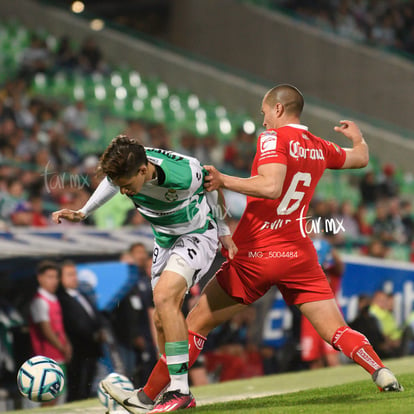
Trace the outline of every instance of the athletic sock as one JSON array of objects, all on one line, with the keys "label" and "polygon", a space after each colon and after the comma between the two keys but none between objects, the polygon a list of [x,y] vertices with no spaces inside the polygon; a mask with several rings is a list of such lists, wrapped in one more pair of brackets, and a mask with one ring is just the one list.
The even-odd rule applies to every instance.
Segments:
[{"label": "athletic sock", "polygon": [[381,360],[374,350],[366,337],[362,334],[354,330],[347,326],[343,326],[336,331],[332,339],[331,343],[334,348],[343,352],[348,357],[352,359],[363,368],[372,375],[376,370],[384,366]]},{"label": "athletic sock", "polygon": [[[170,382],[170,376],[166,362],[166,357],[163,355],[158,361],[154,367],[148,379],[146,384],[143,388],[144,393],[152,400],[154,401],[157,397]],[[191,367],[197,359],[203,348],[206,338],[189,330],[189,367]]]},{"label": "athletic sock", "polygon": [[188,375],[189,363],[188,340],[184,341],[170,342],[166,342],[165,346],[166,356],[166,360],[170,377],[170,383],[169,390],[177,390],[184,394],[189,394]]}]

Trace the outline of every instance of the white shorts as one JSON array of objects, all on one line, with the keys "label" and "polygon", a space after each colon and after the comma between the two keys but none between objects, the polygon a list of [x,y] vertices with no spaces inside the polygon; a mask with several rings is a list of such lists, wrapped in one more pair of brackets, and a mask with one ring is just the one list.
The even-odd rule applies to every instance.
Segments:
[{"label": "white shorts", "polygon": [[154,241],[153,262],[151,272],[151,278],[152,290],[155,287],[171,255],[175,254],[181,257],[194,272],[188,278],[184,275],[182,276],[186,279],[188,288],[190,288],[197,283],[209,270],[215,258],[218,246],[218,237],[217,226],[215,222],[211,221],[208,229],[203,233],[193,233],[180,236],[171,248],[165,248],[161,247]]}]

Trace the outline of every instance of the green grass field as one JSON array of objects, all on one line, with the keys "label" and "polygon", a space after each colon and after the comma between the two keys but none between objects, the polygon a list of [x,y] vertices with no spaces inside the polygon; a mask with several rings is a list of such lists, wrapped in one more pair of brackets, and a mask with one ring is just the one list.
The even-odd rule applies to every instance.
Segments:
[{"label": "green grass field", "polygon": [[[334,368],[277,375],[210,385],[203,387],[196,387],[192,389],[199,407],[195,410],[187,410],[188,414],[193,412],[213,414],[238,413],[236,414],[289,413],[320,414],[324,413],[335,414],[345,413],[374,414],[397,414],[414,413],[414,357],[387,361],[387,365],[395,372],[405,388],[404,393],[383,393],[379,392],[366,373],[359,367],[353,364]],[[104,409],[96,399],[63,405],[51,408],[13,411],[20,414],[39,413],[49,414],[80,413],[86,414],[105,413]]]}]

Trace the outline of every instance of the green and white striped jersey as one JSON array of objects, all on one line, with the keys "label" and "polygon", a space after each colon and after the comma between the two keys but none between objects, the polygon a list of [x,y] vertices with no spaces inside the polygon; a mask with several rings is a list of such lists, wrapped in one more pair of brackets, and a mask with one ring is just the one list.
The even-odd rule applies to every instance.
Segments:
[{"label": "green and white striped jersey", "polygon": [[207,228],[209,223],[212,218],[209,206],[206,199],[203,186],[206,172],[197,159],[179,154],[171,151],[151,148],[145,148],[148,160],[162,170],[165,176],[164,181],[159,184],[158,178],[145,183],[139,193],[130,197],[143,217],[151,223],[157,243],[162,247],[170,247],[180,235],[190,233],[203,233]]},{"label": "green and white striped jersey", "polygon": [[[151,223],[156,242],[162,247],[170,248],[179,236],[190,233],[203,233],[209,226],[210,221],[214,221],[210,206],[207,201],[207,197],[203,187],[206,172],[197,159],[169,151],[151,148],[145,148],[148,160],[156,166],[158,170],[158,178],[145,182],[139,193],[129,197],[134,203],[139,212]],[[88,216],[114,196],[120,189],[106,177],[99,185],[88,201],[79,211]]]}]

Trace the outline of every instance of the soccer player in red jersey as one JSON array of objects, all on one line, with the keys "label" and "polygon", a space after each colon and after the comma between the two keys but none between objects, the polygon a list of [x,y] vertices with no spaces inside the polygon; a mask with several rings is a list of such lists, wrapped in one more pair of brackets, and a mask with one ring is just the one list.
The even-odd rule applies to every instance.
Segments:
[{"label": "soccer player in red jersey", "polygon": [[[291,85],[279,85],[268,91],[262,101],[263,124],[266,129],[259,137],[251,177],[239,178],[222,174],[212,166],[205,166],[209,173],[206,179],[205,188],[210,191],[220,188],[225,188],[248,196],[246,209],[233,236],[239,251],[234,258],[228,259],[204,289],[198,303],[186,318],[189,331],[189,356],[191,365],[201,351],[206,337],[211,330],[265,294],[271,286],[276,285],[289,305],[295,304],[309,320],[322,338],[369,372],[377,386],[383,391],[403,391],[402,387],[389,369],[385,367],[365,336],[347,326],[338,308],[326,277],[319,264],[313,243],[307,235],[306,214],[316,186],[326,168],[337,169],[364,168],[369,160],[368,147],[357,125],[351,121],[342,121],[334,129],[352,141],[352,148],[344,148],[315,136],[300,121],[304,100],[299,90]],[[150,404],[168,383],[169,379],[165,358],[160,358],[144,388],[136,392],[118,391],[114,388],[106,390],[121,404],[124,398],[134,396],[136,407],[125,407],[133,413],[139,413],[139,400]],[[173,411],[176,409],[161,398],[150,413]]]}]

